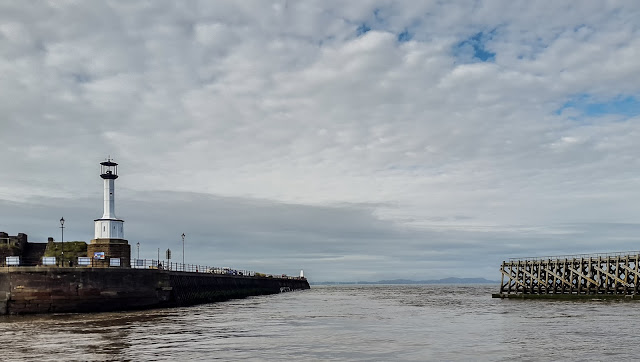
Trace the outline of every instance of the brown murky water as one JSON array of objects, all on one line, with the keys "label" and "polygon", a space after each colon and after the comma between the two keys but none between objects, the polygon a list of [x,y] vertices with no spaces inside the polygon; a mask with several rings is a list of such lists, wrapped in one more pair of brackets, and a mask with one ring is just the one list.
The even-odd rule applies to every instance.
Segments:
[{"label": "brown murky water", "polygon": [[639,302],[612,302],[522,301],[490,299],[495,286],[317,286],[308,291],[279,294],[185,308],[115,313],[0,317],[0,361],[135,361],[286,360],[306,361],[335,360],[556,360],[635,360],[640,353],[640,348],[635,326],[640,314]]}]

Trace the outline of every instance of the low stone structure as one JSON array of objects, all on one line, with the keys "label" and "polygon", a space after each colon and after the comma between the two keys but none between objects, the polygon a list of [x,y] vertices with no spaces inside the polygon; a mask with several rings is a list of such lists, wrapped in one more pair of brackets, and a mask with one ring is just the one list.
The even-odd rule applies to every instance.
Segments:
[{"label": "low stone structure", "polygon": [[0,253],[1,263],[4,263],[4,258],[8,256],[21,256],[25,246],[27,245],[27,234],[20,233],[17,235],[13,236],[1,231],[0,232]]},{"label": "low stone structure", "polygon": [[0,268],[0,314],[17,314],[114,311],[179,306],[221,301],[229,299],[258,295],[275,294],[285,290],[310,289],[307,280],[303,278],[283,278],[227,275],[181,272],[153,269],[108,268],[12,267]]},{"label": "low stone structure", "polygon": [[25,248],[28,242],[28,237],[25,233],[20,233],[16,236],[12,236],[5,232],[0,232],[0,265],[4,265],[5,259],[8,256],[22,256]]},{"label": "low stone structure", "polygon": [[[110,266],[110,261],[112,258],[116,258],[120,259],[120,267],[129,267],[130,265],[131,248],[127,240],[121,239],[110,239],[100,238],[98,239],[92,239],[87,246],[87,256],[93,258],[92,266],[97,267],[106,267]],[[104,259],[96,257],[97,253],[104,253]]]},{"label": "low stone structure", "polygon": [[16,236],[11,236],[9,235],[5,232],[0,232],[0,245],[11,246],[13,246],[21,248],[27,243],[28,236],[24,233],[20,233]]}]

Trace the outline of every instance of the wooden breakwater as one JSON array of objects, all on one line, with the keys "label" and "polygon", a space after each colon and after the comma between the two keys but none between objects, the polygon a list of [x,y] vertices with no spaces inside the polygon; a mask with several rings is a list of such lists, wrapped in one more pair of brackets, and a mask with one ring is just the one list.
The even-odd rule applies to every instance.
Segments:
[{"label": "wooden breakwater", "polygon": [[602,254],[586,254],[552,257],[513,259],[503,262],[500,269],[502,277],[501,281],[500,292],[491,296],[495,298],[516,298],[587,299],[615,299],[620,298],[639,299],[640,251]]}]

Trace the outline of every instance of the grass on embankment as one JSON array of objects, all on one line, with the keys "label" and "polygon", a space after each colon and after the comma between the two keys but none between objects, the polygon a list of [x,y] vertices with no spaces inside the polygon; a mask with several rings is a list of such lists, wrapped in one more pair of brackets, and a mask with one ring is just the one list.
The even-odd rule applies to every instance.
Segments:
[{"label": "grass on embankment", "polygon": [[[64,242],[64,255],[66,260],[76,260],[77,257],[87,257],[87,243],[83,241],[71,241],[69,242]],[[52,243],[48,243],[43,257],[53,257],[60,258],[62,253],[62,242],[54,242]]]}]

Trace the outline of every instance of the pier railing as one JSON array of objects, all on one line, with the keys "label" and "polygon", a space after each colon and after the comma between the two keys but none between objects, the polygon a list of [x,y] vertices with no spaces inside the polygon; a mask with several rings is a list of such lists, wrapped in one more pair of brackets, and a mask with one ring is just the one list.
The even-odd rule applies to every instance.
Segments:
[{"label": "pier railing", "polygon": [[235,269],[227,267],[218,267],[194,264],[184,264],[163,260],[131,259],[131,268],[138,269],[155,269],[186,272],[199,273],[208,273],[228,275],[249,276],[267,276],[267,274],[255,273],[257,272],[241,269]]},{"label": "pier railing", "polygon": [[[258,277],[285,279],[306,279],[303,277],[296,277],[283,274],[271,274],[261,273],[249,270],[226,267],[220,267],[195,264],[187,264],[172,262],[167,260],[141,259],[131,259],[129,267],[121,264],[111,265],[108,263],[104,263],[100,260],[90,259],[83,264],[78,262],[70,263],[66,259],[64,265],[60,265],[59,261],[56,262],[55,258],[49,258],[54,259],[52,264],[46,265],[38,265],[34,267],[50,267],[91,268],[121,268],[144,269],[160,270],[193,273],[200,273],[235,276]],[[4,258],[0,258],[0,268],[9,267],[14,268],[27,267],[20,264],[20,259],[16,257],[12,257],[14,262],[9,262]]]},{"label": "pier railing", "polygon": [[511,262],[514,261],[536,261],[559,260],[582,259],[588,259],[592,258],[595,259],[600,258],[617,257],[621,257],[629,255],[640,255],[640,251],[622,251],[620,252],[594,253],[570,254],[565,255],[547,256],[519,257],[521,258],[511,258],[507,259]]}]

